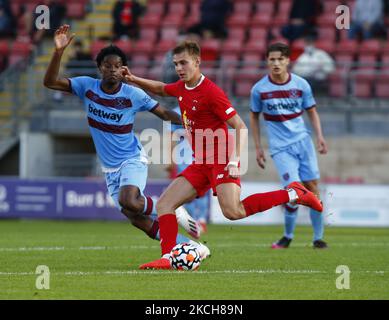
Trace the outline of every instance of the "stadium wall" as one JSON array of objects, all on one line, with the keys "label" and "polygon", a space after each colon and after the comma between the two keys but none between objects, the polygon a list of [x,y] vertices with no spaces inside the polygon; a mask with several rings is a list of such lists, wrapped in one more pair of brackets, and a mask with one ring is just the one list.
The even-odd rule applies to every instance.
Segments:
[{"label": "stadium wall", "polygon": [[[99,220],[127,220],[115,207],[107,192],[104,179],[36,179],[0,178],[0,218],[54,219]],[[343,185],[327,184],[322,187],[322,198],[326,209],[324,215],[326,225],[337,226],[384,227],[389,227],[389,186],[359,185]],[[283,224],[283,216],[282,207],[276,207],[264,213],[260,213],[249,218],[234,222],[227,220],[222,214],[216,198],[212,196],[210,210],[210,222],[217,224],[253,224],[258,225]],[[279,184],[271,183],[242,182],[242,198],[254,193],[268,191],[280,188]],[[155,180],[148,183],[145,193],[156,199],[168,185],[169,180]],[[297,224],[309,224],[309,216],[307,207],[301,207]]]}]

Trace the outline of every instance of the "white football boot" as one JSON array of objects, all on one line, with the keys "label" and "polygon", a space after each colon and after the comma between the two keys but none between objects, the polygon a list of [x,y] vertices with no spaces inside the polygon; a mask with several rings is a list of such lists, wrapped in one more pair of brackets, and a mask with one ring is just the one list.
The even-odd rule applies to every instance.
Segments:
[{"label": "white football boot", "polygon": [[201,258],[201,260],[205,260],[207,258],[211,256],[211,254],[210,250],[205,244],[191,240],[190,243],[191,244],[195,246],[198,250]]},{"label": "white football boot", "polygon": [[178,224],[182,226],[187,232],[189,235],[196,239],[200,239],[201,232],[199,224],[190,216],[186,209],[182,206],[180,206],[180,207],[175,210],[177,211],[175,211]]}]

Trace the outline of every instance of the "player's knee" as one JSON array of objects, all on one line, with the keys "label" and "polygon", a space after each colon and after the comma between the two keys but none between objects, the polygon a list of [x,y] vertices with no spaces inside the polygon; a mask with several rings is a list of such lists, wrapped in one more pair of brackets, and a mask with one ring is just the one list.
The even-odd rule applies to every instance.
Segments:
[{"label": "player's knee", "polygon": [[165,213],[172,213],[175,209],[171,201],[169,201],[162,196],[157,202],[156,207],[156,209],[158,214]]},{"label": "player's knee", "polygon": [[222,208],[222,212],[225,217],[230,220],[236,220],[241,218],[241,217],[237,208],[229,207],[225,207],[227,208]]},{"label": "player's knee", "polygon": [[133,213],[138,213],[142,210],[144,206],[142,206],[141,202],[135,197],[128,196],[126,197],[120,197],[119,200],[119,204],[124,208],[129,211]]}]

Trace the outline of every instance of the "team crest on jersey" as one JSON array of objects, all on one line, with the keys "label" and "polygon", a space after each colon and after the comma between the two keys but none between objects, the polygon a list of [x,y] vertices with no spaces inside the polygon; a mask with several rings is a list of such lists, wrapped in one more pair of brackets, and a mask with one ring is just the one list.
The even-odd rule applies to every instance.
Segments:
[{"label": "team crest on jersey", "polygon": [[297,99],[295,98],[299,98],[299,90],[295,89],[291,89],[290,92],[290,98]]},{"label": "team crest on jersey", "polygon": [[289,174],[290,173],[286,173],[283,175],[283,179],[286,181],[288,181],[290,177]]}]

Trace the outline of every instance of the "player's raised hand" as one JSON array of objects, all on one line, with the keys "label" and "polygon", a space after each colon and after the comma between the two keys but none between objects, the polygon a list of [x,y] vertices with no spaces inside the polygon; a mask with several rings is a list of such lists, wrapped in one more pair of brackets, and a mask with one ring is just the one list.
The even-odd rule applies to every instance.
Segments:
[{"label": "player's raised hand", "polygon": [[127,66],[123,66],[121,69],[122,75],[125,81],[128,82],[132,82],[133,76],[133,75]]},{"label": "player's raised hand", "polygon": [[319,153],[321,154],[325,154],[329,151],[328,150],[327,144],[324,138],[323,137],[319,137],[317,140],[317,148]]},{"label": "player's raised hand", "polygon": [[263,169],[265,169],[265,165],[266,159],[264,150],[261,148],[256,151],[256,160],[258,165]]},{"label": "player's raised hand", "polygon": [[65,25],[60,26],[55,32],[54,39],[55,47],[57,51],[62,51],[66,49],[66,48],[71,42],[75,36],[75,34],[74,33],[69,36],[68,32],[70,28],[70,26],[65,24]]}]

